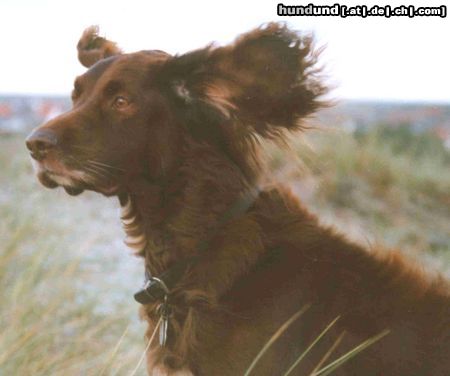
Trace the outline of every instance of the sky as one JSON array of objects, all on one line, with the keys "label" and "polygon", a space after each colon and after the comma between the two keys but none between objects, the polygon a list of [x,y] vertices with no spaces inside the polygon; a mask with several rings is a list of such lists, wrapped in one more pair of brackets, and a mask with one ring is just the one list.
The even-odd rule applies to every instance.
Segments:
[{"label": "sky", "polygon": [[[324,65],[331,84],[337,88],[332,93],[333,98],[342,99],[450,102],[450,17],[366,17],[277,17],[277,4],[281,2],[286,5],[308,5],[312,0],[199,1],[111,0],[82,0],[74,1],[52,0],[0,0],[0,94],[70,94],[75,76],[86,71],[76,59],[76,44],[84,28],[90,25],[100,25],[100,34],[114,41],[126,52],[148,49],[161,49],[173,54],[201,47],[213,41],[221,45],[231,42],[239,34],[270,21],[284,21],[294,29],[314,33],[319,46],[326,46],[321,61]],[[446,4],[447,0],[399,1],[374,2],[349,0],[338,3],[342,5],[393,5],[438,6]],[[316,5],[335,4],[335,1],[316,1]]]}]

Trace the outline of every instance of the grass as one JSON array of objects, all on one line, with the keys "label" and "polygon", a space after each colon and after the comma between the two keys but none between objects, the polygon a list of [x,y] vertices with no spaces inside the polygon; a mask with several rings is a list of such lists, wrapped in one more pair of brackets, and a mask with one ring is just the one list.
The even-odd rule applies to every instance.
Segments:
[{"label": "grass", "polygon": [[[23,141],[19,136],[0,138],[0,216],[0,315],[0,375],[125,375],[135,368],[144,349],[144,325],[139,322],[137,315],[137,307],[132,298],[133,289],[141,285],[142,271],[137,264],[131,263],[118,237],[121,233],[120,224],[111,220],[117,217],[116,204],[111,200],[102,199],[93,195],[71,199],[62,192],[52,192],[43,189],[35,182],[28,157],[22,145]],[[120,279],[122,272],[137,277],[125,285]],[[136,370],[136,375],[145,375],[145,368],[144,364]]]},{"label": "grass", "polygon": [[97,302],[78,287],[79,282],[89,279],[88,272],[82,268],[81,253],[72,260],[62,253],[56,253],[57,245],[45,241],[45,233],[34,239],[40,245],[39,252],[29,252],[19,246],[32,230],[35,217],[18,227],[6,242],[0,263],[1,307],[2,320],[0,326],[0,368],[5,375],[57,375],[70,374],[99,375],[102,370],[113,369],[117,372],[131,368],[142,351],[135,336],[125,335],[120,346],[115,352],[115,356],[110,356],[129,324],[130,310],[123,310],[110,314],[96,312]]},{"label": "grass", "polygon": [[310,304],[303,307],[293,315],[282,325],[278,329],[266,343],[254,359],[245,373],[244,376],[249,376],[258,362],[272,345],[290,326],[294,322],[302,316],[310,307]]},{"label": "grass", "polygon": [[[323,363],[326,362],[341,341],[346,332],[342,332],[341,334],[315,367],[307,376],[325,376],[332,373],[345,363],[387,335],[391,332],[387,329],[372,337],[369,338],[336,359],[323,366]],[[266,343],[254,359],[243,376],[250,376],[257,363],[282,334],[289,328],[291,324],[300,318],[310,307],[309,303],[303,307],[288,319],[272,336]],[[283,373],[283,376],[289,376],[318,343],[329,331],[339,319],[341,317],[338,316],[326,326],[323,330],[296,359],[290,366],[287,371]]]},{"label": "grass", "polygon": [[[145,347],[144,326],[137,318],[137,304],[133,302],[132,294],[142,281],[142,265],[126,253],[117,212],[117,202],[88,192],[78,197],[70,197],[60,190],[52,191],[44,189],[35,181],[23,142],[23,136],[4,136],[0,138],[0,299],[0,375],[114,375],[145,374],[145,367],[139,363]],[[274,168],[322,218],[365,242],[380,241],[409,250],[446,271],[450,270],[449,244],[450,192],[450,154],[432,135],[400,134],[407,131],[377,127],[367,133],[348,134],[331,131],[310,132],[302,142],[295,141],[290,156],[277,149],[272,150]],[[329,362],[317,370],[316,374],[325,375],[333,369]],[[298,157],[299,163],[285,163],[291,157]]]},{"label": "grass", "polygon": [[285,155],[275,149],[273,164],[290,182],[292,187],[321,218],[348,233],[357,239],[365,243],[377,242],[404,249],[417,256],[427,258],[439,267],[449,271],[450,251],[448,222],[450,217],[450,151],[445,149],[441,141],[432,134],[416,134],[402,127],[395,129],[379,126],[365,133],[352,134],[330,130],[313,131],[301,138],[295,140],[292,154],[298,158],[299,164],[284,164]]}]

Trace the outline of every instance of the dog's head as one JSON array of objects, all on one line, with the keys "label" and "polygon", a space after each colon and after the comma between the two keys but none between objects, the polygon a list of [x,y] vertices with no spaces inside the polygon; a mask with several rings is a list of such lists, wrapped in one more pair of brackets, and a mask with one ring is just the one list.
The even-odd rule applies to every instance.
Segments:
[{"label": "dog's head", "polygon": [[[302,120],[322,105],[320,99],[326,90],[319,79],[315,65],[317,56],[313,50],[311,37],[303,37],[279,24],[270,24],[239,37],[233,44],[223,47],[210,46],[179,56],[173,56],[158,50],[125,54],[112,42],[98,36],[97,29],[91,27],[84,32],[78,44],[79,61],[89,69],[82,75],[76,78],[72,95],[73,105],[72,109],[35,129],[28,137],[26,143],[34,162],[39,180],[47,187],[63,186],[69,194],[77,194],[88,188],[110,196],[119,193],[129,179],[143,175],[156,179],[169,172],[179,161],[189,139],[231,152],[235,144],[242,145],[256,134],[265,137],[277,135],[281,129],[299,129]],[[238,148],[240,153],[245,153],[245,148]]]}]

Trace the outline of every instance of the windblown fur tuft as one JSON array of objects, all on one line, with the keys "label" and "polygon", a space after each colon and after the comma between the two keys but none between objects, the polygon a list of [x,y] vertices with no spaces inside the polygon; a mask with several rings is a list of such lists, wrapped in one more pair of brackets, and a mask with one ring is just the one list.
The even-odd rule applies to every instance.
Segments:
[{"label": "windblown fur tuft", "polygon": [[[211,115],[207,110],[198,107],[208,105],[216,110],[216,123],[224,124],[228,120],[233,120],[234,125],[239,124],[252,132],[268,137],[278,134],[281,129],[295,130],[301,128],[301,120],[326,104],[322,97],[327,93],[327,88],[321,78],[321,70],[316,63],[320,51],[314,49],[313,36],[304,36],[287,28],[285,24],[271,23],[263,27],[242,35],[231,46],[219,47],[210,46],[175,58],[167,62],[163,71],[164,82],[171,81],[175,94],[190,113]],[[186,120],[186,110],[182,115]],[[207,119],[210,124],[212,119]]]},{"label": "windblown fur tuft", "polygon": [[99,36],[99,30],[98,26],[91,26],[85,29],[77,45],[78,55],[79,60],[82,65],[88,68],[95,64],[98,61],[111,56],[121,54],[121,50],[117,47],[116,43],[110,41],[104,38]]},{"label": "windblown fur tuft", "polygon": [[[265,135],[276,127],[295,129],[300,125],[300,120],[311,114],[325,104],[321,99],[327,90],[320,78],[320,69],[316,66],[318,54],[314,49],[313,38],[309,36],[302,36],[290,30],[283,24],[272,23],[264,27],[243,35],[230,47],[217,51],[218,65],[223,74],[230,82],[225,98],[240,110],[239,117],[253,126],[258,133]],[[211,86],[207,89],[211,95],[214,91]]]}]

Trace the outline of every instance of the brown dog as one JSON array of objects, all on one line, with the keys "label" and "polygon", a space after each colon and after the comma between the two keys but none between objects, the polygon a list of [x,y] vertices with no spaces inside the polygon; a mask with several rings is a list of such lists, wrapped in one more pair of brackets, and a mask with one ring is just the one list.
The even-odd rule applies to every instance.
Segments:
[{"label": "brown dog", "polygon": [[321,99],[326,90],[320,79],[311,38],[300,35],[279,24],[270,24],[239,37],[231,46],[205,48],[174,57],[157,50],[123,54],[114,43],[99,37],[95,28],[86,29],[78,45],[79,59],[89,70],[75,80],[72,110],[35,129],[27,140],[41,183],[48,187],[63,186],[69,194],[78,194],[87,189],[120,198],[127,241],[145,260],[149,283],[135,297],[144,304],[142,312],[149,324],[148,337],[159,326],[160,340],[154,340],[147,358],[150,374],[184,372],[196,375],[242,375],[272,335],[294,314],[309,306],[300,318],[294,321],[257,363],[251,375],[282,375],[330,322],[339,317],[335,325],[290,374],[310,375],[320,361],[324,366],[369,338],[383,332],[388,334],[338,369],[337,375],[450,375],[450,287],[442,277],[425,274],[418,265],[409,262],[397,251],[362,248],[320,224],[291,193],[281,187],[261,188],[263,172],[258,140],[263,137],[282,138],[284,131],[300,129],[302,120],[323,105]]}]

